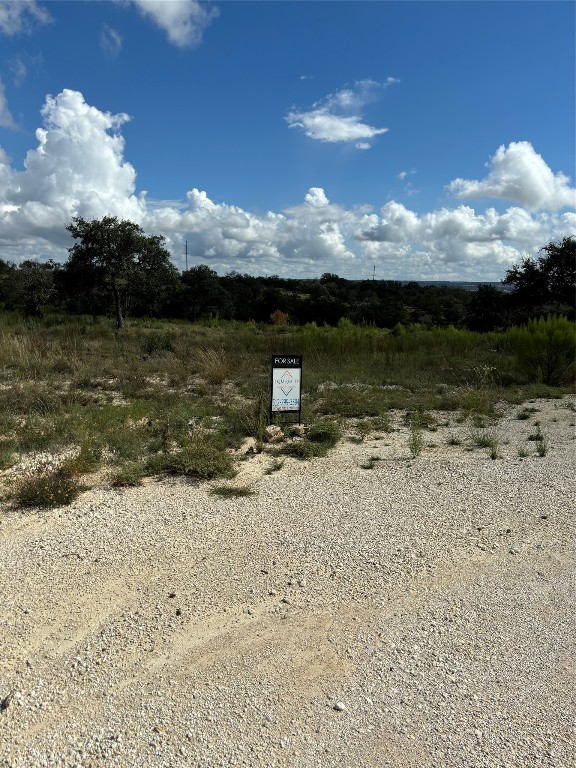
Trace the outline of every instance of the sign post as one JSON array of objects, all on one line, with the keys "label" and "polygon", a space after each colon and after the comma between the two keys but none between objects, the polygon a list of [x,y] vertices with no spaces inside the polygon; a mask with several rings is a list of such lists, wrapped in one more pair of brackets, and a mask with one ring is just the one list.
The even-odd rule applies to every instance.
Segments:
[{"label": "sign post", "polygon": [[270,422],[275,413],[298,413],[298,424],[301,420],[301,392],[302,370],[302,355],[272,355],[271,393]]}]

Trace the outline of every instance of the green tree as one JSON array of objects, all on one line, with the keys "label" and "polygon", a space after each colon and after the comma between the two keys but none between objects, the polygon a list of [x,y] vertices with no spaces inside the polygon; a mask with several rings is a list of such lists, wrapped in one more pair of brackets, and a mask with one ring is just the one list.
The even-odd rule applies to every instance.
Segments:
[{"label": "green tree", "polygon": [[57,265],[51,261],[41,263],[31,260],[25,260],[17,267],[6,274],[7,307],[22,311],[28,316],[41,316],[45,305],[56,296],[54,277]]},{"label": "green tree", "polygon": [[146,236],[140,226],[127,220],[118,221],[117,217],[106,217],[87,221],[80,217],[75,217],[67,229],[77,242],[69,251],[69,257],[64,269],[75,276],[76,289],[83,287],[77,283],[80,277],[84,285],[84,292],[87,285],[96,292],[103,290],[112,299],[117,328],[122,329],[126,314],[134,300],[149,301],[153,312],[158,300],[158,291],[163,291],[164,287],[177,284],[177,271],[170,261],[169,253],[162,245],[164,238],[160,236]]},{"label": "green tree", "polygon": [[513,298],[516,304],[530,315],[562,314],[574,319],[576,295],[576,238],[566,237],[559,242],[551,242],[541,250],[541,254],[537,259],[525,258],[520,263],[507,270],[503,283],[513,287]]},{"label": "green tree", "polygon": [[210,312],[216,313],[218,307],[219,287],[219,281],[217,273],[207,265],[199,264],[184,272],[181,278],[184,288],[183,297],[185,304],[185,315],[193,322]]}]

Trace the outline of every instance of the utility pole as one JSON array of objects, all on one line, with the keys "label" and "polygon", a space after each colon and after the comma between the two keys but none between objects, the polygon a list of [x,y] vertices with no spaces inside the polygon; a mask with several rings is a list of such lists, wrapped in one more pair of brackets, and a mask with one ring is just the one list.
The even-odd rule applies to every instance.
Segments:
[{"label": "utility pole", "polygon": [[188,271],[188,254],[187,243],[187,239],[185,242],[185,257],[186,271]]},{"label": "utility pole", "polygon": [[376,265],[374,263],[373,268],[373,282],[375,279]]}]

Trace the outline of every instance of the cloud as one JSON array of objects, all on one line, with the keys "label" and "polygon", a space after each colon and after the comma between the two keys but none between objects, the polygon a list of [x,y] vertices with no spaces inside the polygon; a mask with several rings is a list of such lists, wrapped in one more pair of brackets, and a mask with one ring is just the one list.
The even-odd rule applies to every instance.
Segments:
[{"label": "cloud", "polygon": [[0,77],[0,127],[6,128],[15,129],[16,125],[8,106],[5,94],[4,85],[2,80]]},{"label": "cloud", "polygon": [[165,31],[169,41],[179,47],[191,47],[200,43],[205,30],[218,15],[218,9],[208,7],[206,3],[195,0],[132,0],[142,15],[149,18],[158,26]]},{"label": "cloud", "polygon": [[557,210],[567,207],[574,207],[576,200],[576,190],[569,186],[569,178],[562,173],[554,174],[541,156],[537,153],[528,141],[511,142],[508,147],[500,146],[487,165],[490,170],[486,178],[480,181],[457,178],[448,185],[448,190],[460,198],[492,198],[510,200],[521,204],[531,211],[544,210]]},{"label": "cloud", "polygon": [[24,161],[25,171],[14,171],[6,163],[0,164],[0,220],[1,242],[22,241],[29,244],[36,238],[44,238],[53,245],[64,242],[61,231],[75,215],[92,218],[114,215],[140,222],[145,212],[142,201],[134,196],[135,172],[132,166],[123,160],[124,141],[119,132],[120,127],[130,119],[126,114],[113,115],[86,104],[81,93],[65,89],[56,97],[48,96],[42,110],[44,126],[36,131],[37,148],[28,152]]},{"label": "cloud", "polygon": [[29,33],[34,27],[50,23],[51,17],[47,10],[34,0],[0,0],[0,34],[11,36],[24,33]]},{"label": "cloud", "polygon": [[357,149],[366,150],[371,146],[368,140],[387,132],[388,128],[376,128],[363,122],[362,109],[370,102],[376,100],[381,90],[398,81],[394,78],[388,78],[383,84],[369,79],[358,81],[351,87],[347,87],[327,96],[312,105],[311,109],[304,111],[292,110],[284,117],[290,128],[302,128],[308,137],[324,142],[354,142]]},{"label": "cloud", "polygon": [[118,31],[106,24],[103,23],[100,34],[100,46],[107,58],[114,59],[119,56],[122,46],[122,38]]},{"label": "cloud", "polygon": [[71,241],[65,228],[76,214],[89,219],[112,215],[138,222],[148,234],[162,234],[177,266],[183,268],[184,242],[188,242],[189,263],[206,263],[221,274],[229,271],[316,277],[327,271],[351,278],[370,277],[374,263],[381,279],[438,279],[501,280],[507,268],[528,254],[535,255],[544,244],[576,232],[576,212],[534,212],[517,205],[499,213],[493,206],[481,212],[466,204],[419,213],[392,199],[376,211],[368,207],[349,208],[332,202],[320,185],[304,191],[302,201],[279,212],[269,211],[260,216],[231,204],[214,202],[205,191],[192,187],[183,201],[148,201],[145,193],[136,192],[136,170],[124,158],[124,140],[120,131],[130,118],[125,114],[110,114],[86,103],[81,93],[66,89],[56,96],[48,96],[42,111],[43,126],[36,131],[37,146],[25,155],[24,170],[15,170],[5,152],[0,148],[0,244],[3,258],[17,262],[27,258],[65,260]]}]

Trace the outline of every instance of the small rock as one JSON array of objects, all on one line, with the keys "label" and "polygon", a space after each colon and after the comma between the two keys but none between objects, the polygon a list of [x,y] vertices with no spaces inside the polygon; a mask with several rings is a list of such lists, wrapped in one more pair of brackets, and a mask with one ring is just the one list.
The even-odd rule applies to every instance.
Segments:
[{"label": "small rock", "polygon": [[341,702],[337,702],[333,705],[333,709],[338,712],[343,712],[347,711],[347,709],[345,705]]},{"label": "small rock", "polygon": [[266,443],[273,444],[282,442],[284,439],[284,434],[282,430],[279,426],[275,425],[270,425],[265,428],[264,434],[264,440]]}]

